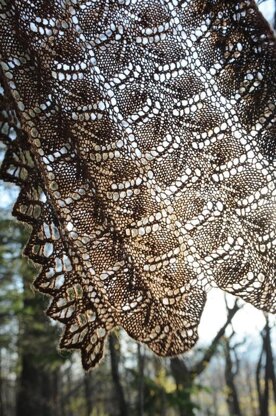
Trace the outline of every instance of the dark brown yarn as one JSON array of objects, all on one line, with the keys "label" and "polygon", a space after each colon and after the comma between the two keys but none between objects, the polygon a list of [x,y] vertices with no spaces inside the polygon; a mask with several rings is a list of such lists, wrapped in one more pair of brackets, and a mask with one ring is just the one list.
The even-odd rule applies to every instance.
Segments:
[{"label": "dark brown yarn", "polygon": [[102,356],[106,336],[116,326],[121,326],[135,339],[145,343],[156,353],[163,356],[177,355],[191,348],[197,340],[197,329],[208,289],[215,285],[264,310],[275,313],[276,227],[275,74],[275,38],[252,0],[232,1],[220,0],[2,0],[0,8],[1,78],[1,138],[8,146],[2,169],[2,178],[20,185],[21,192],[13,212],[18,219],[32,225],[33,231],[25,253],[43,267],[35,283],[37,289],[53,297],[47,314],[65,324],[61,348],[81,348],[84,368],[96,366]]}]

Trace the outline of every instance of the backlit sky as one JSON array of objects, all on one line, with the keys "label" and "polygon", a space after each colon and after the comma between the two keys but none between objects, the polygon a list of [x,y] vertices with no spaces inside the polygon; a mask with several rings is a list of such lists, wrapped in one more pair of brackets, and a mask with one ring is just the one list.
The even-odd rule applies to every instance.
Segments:
[{"label": "backlit sky", "polygon": [[269,22],[272,26],[273,24],[274,19],[275,1],[273,0],[267,0],[259,5],[259,8],[262,12],[265,17]]}]

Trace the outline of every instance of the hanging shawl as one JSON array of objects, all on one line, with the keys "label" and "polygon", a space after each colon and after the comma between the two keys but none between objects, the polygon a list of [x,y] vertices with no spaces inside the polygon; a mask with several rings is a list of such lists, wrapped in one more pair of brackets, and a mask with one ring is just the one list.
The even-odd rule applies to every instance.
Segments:
[{"label": "hanging shawl", "polygon": [[172,356],[190,349],[197,339],[197,329],[208,289],[214,285],[266,311],[276,312],[275,276],[276,264],[275,244],[276,205],[275,98],[275,41],[271,31],[252,0],[1,0],[0,12],[2,140],[9,146],[2,167],[2,178],[20,185],[21,191],[13,212],[18,219],[32,225],[33,231],[24,253],[43,267],[34,285],[38,290],[53,296],[48,315],[65,324],[61,348],[81,348],[84,368],[91,368],[99,362],[107,335],[116,326],[123,327],[131,337],[146,344],[158,355]]}]

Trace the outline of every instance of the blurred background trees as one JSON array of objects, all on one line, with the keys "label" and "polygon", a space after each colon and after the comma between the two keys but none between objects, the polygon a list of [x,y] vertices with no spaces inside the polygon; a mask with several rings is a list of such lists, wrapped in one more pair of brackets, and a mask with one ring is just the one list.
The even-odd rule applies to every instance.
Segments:
[{"label": "blurred background trees", "polygon": [[[61,327],[48,319],[44,312],[49,300],[32,290],[32,282],[37,272],[34,267],[21,253],[28,235],[26,227],[12,219],[7,219],[7,214],[4,209],[0,221],[0,416],[150,416],[154,415],[167,416],[272,416],[276,415],[276,386],[273,341],[275,337],[275,317],[265,316],[263,328],[257,337],[248,339],[235,332],[234,320],[241,316],[242,308],[239,301],[230,300],[231,306],[225,303],[225,320],[215,336],[195,347],[193,351],[184,356],[170,359],[161,359],[155,356],[142,345],[138,345],[127,337],[122,331],[115,332],[109,339],[107,355],[100,367],[88,374],[83,371],[78,353],[71,354],[58,351],[56,347]],[[10,193],[9,189],[5,189],[6,196]]]},{"label": "blurred background trees", "polygon": [[[1,184],[0,219],[0,416],[188,416],[276,416],[276,386],[275,353],[276,338],[275,317],[259,314],[259,322],[263,322],[263,328],[250,336],[242,334],[236,329],[238,321],[251,319],[249,308],[246,316],[240,302],[227,301],[223,311],[219,308],[216,314],[226,316],[222,325],[218,325],[215,334],[202,341],[190,352],[182,357],[167,359],[158,358],[142,345],[138,345],[122,331],[115,332],[109,339],[108,352],[100,367],[88,374],[83,371],[78,353],[69,354],[56,350],[61,327],[44,315],[49,299],[33,291],[32,284],[37,271],[32,263],[20,255],[29,235],[28,229],[10,216],[11,207],[16,197],[14,187]],[[263,12],[267,3],[272,6],[273,0],[259,2]],[[270,10],[270,21],[273,26],[274,12]],[[215,322],[210,322],[210,334]]]}]

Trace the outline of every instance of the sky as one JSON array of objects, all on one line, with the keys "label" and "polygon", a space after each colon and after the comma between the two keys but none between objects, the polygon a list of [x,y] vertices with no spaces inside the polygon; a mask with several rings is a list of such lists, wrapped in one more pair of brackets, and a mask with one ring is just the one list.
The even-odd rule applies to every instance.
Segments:
[{"label": "sky", "polygon": [[259,3],[259,8],[265,17],[272,26],[273,24],[275,8],[275,0],[267,0],[260,4]]}]

